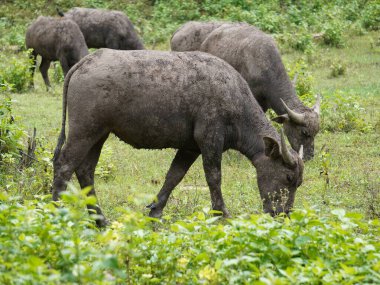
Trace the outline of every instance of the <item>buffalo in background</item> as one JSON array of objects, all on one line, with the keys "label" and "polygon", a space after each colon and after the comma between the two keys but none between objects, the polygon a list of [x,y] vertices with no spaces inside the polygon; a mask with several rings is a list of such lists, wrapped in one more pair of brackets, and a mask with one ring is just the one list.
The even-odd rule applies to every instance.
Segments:
[{"label": "buffalo in background", "polygon": [[200,50],[214,55],[224,60],[233,66],[243,77],[247,82],[253,94],[264,111],[271,107],[279,116],[273,120],[284,125],[285,132],[293,149],[298,150],[303,144],[306,161],[314,156],[314,139],[319,130],[320,124],[319,114],[320,110],[320,101],[318,96],[317,102],[313,108],[306,107],[300,100],[282,62],[280,54],[272,37],[252,25],[241,23],[227,23],[223,25],[218,22],[188,22],[177,30],[172,37],[171,44],[172,50],[179,51]]},{"label": "buffalo in background", "polygon": [[33,79],[37,61],[37,55],[41,56],[42,60],[39,68],[46,86],[48,89],[51,85],[48,76],[48,71],[51,61],[59,60],[65,76],[70,69],[70,68],[82,58],[88,54],[88,49],[83,35],[77,24],[72,20],[65,18],[56,18],[40,16],[28,27],[26,34],[26,45],[27,49],[32,49],[31,58],[33,62],[31,69],[31,87],[34,87]]},{"label": "buffalo in background", "polygon": [[133,25],[127,16],[123,13],[119,11],[87,8],[80,8],[76,7],[65,13],[59,10],[57,10],[60,16],[74,21],[77,23],[83,34],[88,47],[91,48],[105,48],[125,50],[138,50],[145,49],[135,30]]}]

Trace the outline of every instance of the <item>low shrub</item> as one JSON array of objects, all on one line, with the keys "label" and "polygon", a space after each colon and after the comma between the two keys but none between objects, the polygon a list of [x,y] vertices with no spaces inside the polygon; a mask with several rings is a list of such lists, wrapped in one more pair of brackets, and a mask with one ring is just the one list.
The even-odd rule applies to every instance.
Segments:
[{"label": "low shrub", "polygon": [[9,95],[0,97],[0,189],[7,189],[8,192],[25,198],[29,198],[36,194],[49,193],[51,185],[52,173],[52,164],[51,160],[52,154],[48,149],[54,149],[52,146],[48,148],[46,140],[40,137],[36,141],[36,147],[32,157],[28,157],[33,162],[26,166],[21,164],[21,157],[29,154],[24,154],[26,148],[24,143],[28,135],[24,128],[17,123],[12,114],[12,100]]},{"label": "low shrub", "polygon": [[0,85],[5,85],[9,86],[9,91],[16,92],[23,92],[27,90],[29,86],[31,79],[30,69],[32,62],[29,56],[29,51],[25,51],[18,54],[10,54],[0,53]]},{"label": "low shrub", "polygon": [[375,0],[371,0],[373,1],[369,1],[362,12],[361,18],[361,22],[364,28],[368,30],[379,30],[380,28],[380,3]]},{"label": "low shrub", "polygon": [[333,62],[330,66],[330,76],[334,78],[344,75],[346,72],[346,65],[340,61],[335,61],[337,62]]},{"label": "low shrub", "polygon": [[62,83],[64,80],[64,74],[60,63],[58,62],[54,62],[53,67],[54,65],[54,69],[53,78],[54,82],[58,83]]},{"label": "low shrub", "polygon": [[[286,65],[288,74],[291,80],[296,83],[295,87],[297,95],[301,97],[302,101],[308,104],[313,105],[315,102],[315,97],[313,93],[313,89],[314,79],[310,71],[309,71],[307,63],[303,60],[299,60],[299,61],[291,63],[285,63]],[[296,81],[295,79],[296,76]]]},{"label": "low shrub", "polygon": [[286,37],[286,43],[292,48],[299,51],[304,52],[305,52],[313,48],[314,45],[312,40],[313,40],[312,36],[309,32],[305,31],[300,31],[302,32],[297,32],[292,34],[288,34]]},{"label": "low shrub", "polygon": [[22,148],[23,143],[22,142],[26,135],[23,129],[16,124],[15,125],[15,120],[12,114],[12,100],[10,96],[0,97],[0,163],[1,163],[7,160],[13,160],[19,156],[19,149]]},{"label": "low shrub", "polygon": [[342,23],[338,22],[328,22],[323,28],[322,38],[325,45],[331,46],[335,47],[340,48],[344,47],[343,32],[343,28]]},{"label": "low shrub", "polygon": [[379,283],[380,257],[378,253],[380,228],[379,220],[363,220],[362,215],[347,213],[341,209],[332,210],[330,215],[320,216],[316,210],[295,210],[289,218],[281,217],[274,219],[267,215],[253,215],[245,219],[240,218],[220,223],[217,217],[210,216],[207,212],[198,212],[184,220],[162,225],[139,213],[126,211],[104,231],[100,232],[94,228],[94,224],[83,209],[86,203],[95,204],[95,199],[84,197],[88,190],[65,192],[58,208],[44,196],[39,196],[32,200],[26,200],[22,203],[0,191],[0,283],[5,284],[217,284],[316,284]]},{"label": "low shrub", "polygon": [[340,91],[328,94],[324,94],[322,102],[321,111],[321,129],[325,131],[334,132],[340,131],[347,132],[356,130],[362,132],[370,132],[374,129],[371,123],[364,120],[364,114],[365,110],[359,104],[360,100],[357,96],[344,93]]},{"label": "low shrub", "polygon": [[113,177],[114,176],[115,168],[116,168],[113,159],[113,150],[107,144],[103,147],[102,152],[99,161],[99,162],[96,168],[95,173],[98,177],[102,179],[107,180]]}]

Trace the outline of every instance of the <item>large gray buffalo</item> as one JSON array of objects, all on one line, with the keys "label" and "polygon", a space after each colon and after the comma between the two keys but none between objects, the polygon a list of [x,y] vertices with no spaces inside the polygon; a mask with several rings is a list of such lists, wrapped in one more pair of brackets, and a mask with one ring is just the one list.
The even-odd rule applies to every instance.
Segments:
[{"label": "large gray buffalo", "polygon": [[50,87],[50,82],[48,76],[48,71],[51,61],[59,60],[61,64],[64,74],[66,75],[70,68],[82,58],[88,54],[88,49],[86,45],[85,40],[77,24],[69,19],[64,19],[40,16],[28,27],[26,34],[26,47],[33,50],[31,54],[31,58],[33,62],[31,69],[31,88],[33,85],[33,79],[37,60],[37,55],[41,56],[42,60],[39,68],[45,83],[46,87]]},{"label": "large gray buffalo", "polygon": [[[240,73],[247,82],[252,92],[264,111],[271,107],[279,116],[273,119],[277,122],[284,124],[285,132],[293,149],[299,150],[302,144],[305,149],[305,160],[311,159],[314,155],[314,139],[319,130],[320,122],[319,114],[320,106],[319,95],[316,104],[313,108],[308,108],[301,102],[296,94],[295,89],[286,71],[275,43],[271,36],[250,25],[241,23],[220,25],[220,22],[214,23],[190,22],[179,28],[172,38],[171,46],[174,51],[200,50],[214,55],[228,62]],[[205,38],[201,44],[194,44],[194,30]],[[200,32],[203,25],[204,33]],[[212,31],[211,27],[216,27]]]},{"label": "large gray buffalo", "polygon": [[[297,187],[302,183],[303,171],[302,155],[287,147],[283,136],[279,135],[267,119],[251,92],[246,82],[232,67],[222,60],[206,53],[196,52],[183,53],[151,51],[124,51],[101,49],[86,57],[71,69],[64,82],[62,128],[56,149],[54,159],[53,199],[57,200],[75,171],[81,187],[92,186],[94,182],[94,171],[103,145],[110,133],[136,148],[154,149],[171,148],[178,149],[156,201],[150,205],[150,216],[160,217],[172,191],[181,180],[199,155],[202,155],[205,174],[211,195],[212,209],[221,211],[226,216],[230,216],[222,199],[221,184],[221,167],[222,153],[228,149],[238,150],[248,158],[256,168],[258,185],[263,204],[264,211],[272,214],[287,212],[292,208]],[[65,132],[66,110],[68,111],[69,135],[65,143]],[[287,200],[281,200],[284,189],[287,189]],[[104,227],[105,219],[97,219],[97,224]],[[102,216],[101,209],[97,206],[92,209]],[[96,195],[93,189],[90,194]]]},{"label": "large gray buffalo", "polygon": [[119,11],[87,8],[78,8],[76,7],[65,13],[58,10],[59,15],[63,16],[76,22],[79,26],[85,38],[88,48],[107,48],[125,50],[138,50],[145,49],[135,30],[133,25],[127,16],[123,13]]}]

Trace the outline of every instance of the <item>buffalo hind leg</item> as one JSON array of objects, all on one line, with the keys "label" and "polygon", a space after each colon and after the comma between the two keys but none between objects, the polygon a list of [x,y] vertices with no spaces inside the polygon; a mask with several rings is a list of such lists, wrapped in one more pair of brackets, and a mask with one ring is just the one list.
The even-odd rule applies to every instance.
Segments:
[{"label": "buffalo hind leg", "polygon": [[42,60],[39,68],[41,73],[47,89],[48,91],[51,86],[48,75],[48,70],[50,66],[50,61],[43,58],[42,59]]},{"label": "buffalo hind leg", "polygon": [[[54,177],[52,193],[53,199],[56,202],[59,198],[61,193],[66,190],[67,183],[71,178],[74,172],[82,163],[93,146],[94,144],[90,142],[97,142],[106,135],[105,134],[97,134],[92,137],[87,137],[79,138],[74,140],[69,137],[66,143],[63,147],[54,163]],[[74,133],[73,137],[77,137]]]},{"label": "buffalo hind leg", "polygon": [[157,201],[150,204],[146,207],[151,209],[149,216],[158,218],[161,217],[163,209],[165,206],[172,191],[180,182],[199,155],[200,153],[183,150],[178,150],[174,159],[166,176],[163,186],[157,196]]},{"label": "buffalo hind leg", "polygon": [[213,126],[196,131],[196,140],[201,150],[203,165],[204,170],[207,183],[209,187],[212,205],[212,209],[218,211],[222,212],[224,217],[231,217],[225,205],[222,194],[221,189],[221,166],[222,156],[224,144],[224,139],[222,133],[217,126]]},{"label": "buffalo hind leg", "polygon": [[[95,169],[99,159],[102,147],[108,136],[107,134],[106,136],[102,138],[92,147],[83,161],[80,165],[75,171],[77,178],[82,189],[86,187],[92,187],[88,195],[96,196],[94,185],[94,181]],[[94,205],[87,205],[88,210],[90,215],[95,213],[97,216],[96,221],[97,227],[104,227],[107,225],[107,221],[102,212],[98,204]]]}]

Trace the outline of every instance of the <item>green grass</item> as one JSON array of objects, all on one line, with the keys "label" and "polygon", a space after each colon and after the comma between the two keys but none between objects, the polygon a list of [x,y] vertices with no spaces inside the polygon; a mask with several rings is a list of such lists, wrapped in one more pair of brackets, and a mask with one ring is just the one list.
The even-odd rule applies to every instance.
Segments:
[{"label": "green grass", "polygon": [[[332,92],[338,89],[345,93],[354,94],[360,97],[360,105],[367,110],[362,115],[375,126],[375,130],[368,133],[353,132],[345,133],[320,133],[316,139],[316,154],[314,159],[305,165],[304,182],[297,192],[295,206],[300,209],[307,205],[318,208],[323,212],[328,212],[331,208],[340,207],[370,215],[371,204],[376,203],[370,195],[375,189],[377,194],[380,187],[379,130],[379,96],[380,90],[379,73],[380,53],[370,47],[369,41],[376,35],[371,33],[364,36],[350,39],[345,49],[317,48],[315,52],[316,59],[309,67],[314,79],[314,89],[323,94]],[[136,150],[111,136],[105,144],[99,165],[101,174],[96,177],[96,188],[99,200],[107,216],[112,219],[118,218],[118,208],[129,208],[147,213],[144,206],[150,202],[163,184],[166,173],[175,154],[175,150]],[[46,138],[48,149],[53,150],[57,139],[61,122],[61,94],[62,84],[55,84],[52,92],[46,92],[39,71],[35,75],[36,87],[34,91],[13,95],[14,101],[13,111],[17,120],[29,130],[36,126],[38,136]],[[255,169],[246,158],[234,151],[224,153],[222,168],[222,189],[227,207],[234,216],[261,211],[261,203],[257,187]],[[196,211],[210,206],[209,192],[204,176],[200,157],[174,191],[164,213],[176,219],[184,217]],[[343,60],[348,67],[345,75],[335,78],[329,77],[329,66],[333,60]],[[322,169],[322,151],[330,153],[328,172],[329,182],[327,189],[325,176],[320,174]],[[285,61],[290,63],[302,57],[300,53],[289,53],[284,56]]]}]

